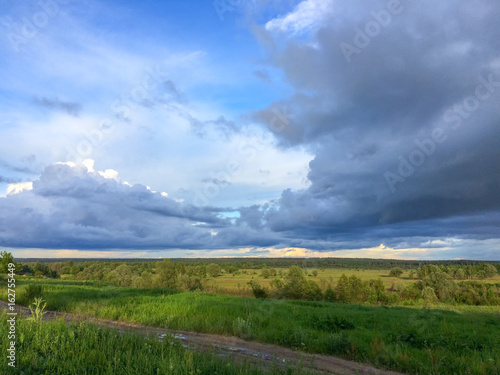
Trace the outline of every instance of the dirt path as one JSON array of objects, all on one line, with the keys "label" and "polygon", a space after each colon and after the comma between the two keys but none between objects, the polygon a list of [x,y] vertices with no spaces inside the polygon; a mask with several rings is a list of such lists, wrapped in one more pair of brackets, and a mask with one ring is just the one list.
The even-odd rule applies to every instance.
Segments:
[{"label": "dirt path", "polygon": [[[115,329],[121,332],[130,332],[143,335],[154,336],[161,340],[170,335],[180,340],[184,346],[192,350],[215,351],[224,356],[237,360],[249,360],[267,368],[272,362],[285,366],[291,366],[300,365],[319,374],[346,375],[403,375],[395,372],[377,369],[367,365],[330,356],[315,354],[309,354],[273,345],[243,340],[235,337],[165,329],[124,322],[93,318],[73,314],[48,311],[44,318],[46,320],[61,318],[68,322],[78,322],[82,321],[94,323],[98,325]],[[22,315],[31,315],[28,308],[17,305],[15,310]],[[0,310],[7,309],[8,304],[0,300]]]}]

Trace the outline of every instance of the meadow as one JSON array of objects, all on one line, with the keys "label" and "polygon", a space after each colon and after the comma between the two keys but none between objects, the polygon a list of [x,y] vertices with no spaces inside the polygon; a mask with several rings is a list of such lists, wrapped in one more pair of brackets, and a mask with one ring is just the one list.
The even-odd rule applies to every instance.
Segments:
[{"label": "meadow", "polygon": [[[416,282],[415,278],[409,278],[409,271],[405,271],[400,277],[389,276],[390,269],[373,269],[351,268],[305,268],[308,279],[313,281],[320,285],[327,283],[333,284],[344,274],[349,276],[354,275],[363,281],[367,281],[379,279],[383,282],[386,288],[404,287]],[[253,269],[243,269],[234,274],[226,273],[216,278],[212,278],[207,281],[207,288],[212,292],[236,295],[241,295],[252,296],[252,291],[248,284],[252,280],[257,280],[263,287],[272,288],[272,281],[278,279],[287,272],[288,268],[275,268],[277,272],[277,276],[270,276],[264,279],[261,269]],[[482,279],[481,282],[488,283],[500,283],[500,273],[494,276]],[[66,275],[67,278],[71,276]]]},{"label": "meadow", "polygon": [[[316,301],[258,299],[201,292],[172,291],[161,289],[142,289],[112,286],[96,282],[58,280],[30,281],[19,281],[18,294],[22,296],[28,284],[37,283],[44,286],[43,297],[47,302],[47,309],[69,312],[89,316],[136,323],[158,327],[235,336],[310,352],[334,355],[410,374],[500,374],[500,313],[497,306],[468,306],[441,304],[433,304],[426,307],[378,306]],[[0,299],[6,300],[6,292],[2,290]]]},{"label": "meadow", "polygon": [[[8,366],[6,355],[0,356],[1,374],[26,374],[33,375],[52,374],[105,375],[117,374],[124,375],[144,375],[165,374],[182,375],[205,374],[232,375],[250,375],[281,374],[294,375],[307,374],[302,369],[284,369],[275,367],[265,370],[249,363],[235,363],[227,358],[221,358],[214,353],[200,353],[187,350],[177,341],[166,337],[163,342],[155,339],[128,333],[119,333],[113,330],[86,323],[68,324],[61,320],[40,323],[24,318],[17,321],[17,331],[19,335],[17,339],[16,362],[15,368]],[[6,313],[1,313],[0,318],[0,337],[7,337],[8,326]],[[7,340],[0,340],[0,351],[7,354],[8,347]]]}]

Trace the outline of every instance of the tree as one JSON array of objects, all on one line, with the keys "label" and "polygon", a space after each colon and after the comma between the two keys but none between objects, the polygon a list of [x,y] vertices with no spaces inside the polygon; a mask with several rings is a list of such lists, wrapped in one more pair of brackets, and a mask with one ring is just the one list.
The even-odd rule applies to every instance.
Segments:
[{"label": "tree", "polygon": [[15,265],[16,269],[18,265],[15,262],[13,257],[12,254],[5,251],[4,251],[0,253],[1,262],[0,260],[0,272],[3,273],[7,273],[9,269],[9,264],[11,263]]},{"label": "tree", "polygon": [[460,280],[466,279],[465,278],[465,273],[463,269],[462,268],[458,268],[455,272],[454,274],[454,278]]},{"label": "tree", "polygon": [[307,280],[305,286],[303,294],[303,298],[307,299],[308,300],[313,300],[317,301],[323,299],[323,294],[318,284],[312,280]]},{"label": "tree", "polygon": [[429,286],[426,286],[422,291],[422,297],[428,305],[429,304],[437,301],[438,298],[437,297],[435,293],[433,288]]},{"label": "tree", "polygon": [[303,298],[306,287],[307,282],[305,277],[304,272],[300,267],[296,266],[291,266],[285,276],[285,282],[283,290],[284,297],[298,299]]},{"label": "tree", "polygon": [[213,262],[206,267],[206,271],[208,275],[214,278],[220,275],[221,273],[221,267]]},{"label": "tree", "polygon": [[176,264],[176,268],[177,272],[179,275],[183,275],[186,274],[186,267],[184,263],[182,262],[180,262]]},{"label": "tree", "polygon": [[164,259],[163,261],[157,262],[156,269],[156,273],[158,276],[158,280],[157,280],[159,287],[169,289],[173,289],[177,287],[177,274],[175,269],[175,265],[168,259]]},{"label": "tree", "polygon": [[392,268],[389,273],[389,276],[394,277],[399,277],[405,272],[399,267],[394,267],[396,268]]},{"label": "tree", "polygon": [[485,263],[484,268],[485,277],[488,278],[495,277],[493,276],[497,275],[497,268],[490,264],[486,264]]},{"label": "tree", "polygon": [[127,264],[123,263],[123,264],[119,265],[116,269],[112,271],[106,276],[106,280],[116,285],[125,286],[132,286],[132,278],[133,276],[131,268]]},{"label": "tree", "polygon": [[182,285],[183,283],[184,288],[190,291],[200,290],[201,292],[203,289],[203,284],[201,278],[197,276],[193,276],[183,275],[181,279]]},{"label": "tree", "polygon": [[349,281],[348,277],[344,274],[342,274],[335,288],[336,298],[339,302],[347,303],[351,301],[351,295],[350,290]]},{"label": "tree", "polygon": [[270,270],[267,269],[267,268],[263,268],[261,272],[261,276],[266,279],[268,279],[270,276]]}]

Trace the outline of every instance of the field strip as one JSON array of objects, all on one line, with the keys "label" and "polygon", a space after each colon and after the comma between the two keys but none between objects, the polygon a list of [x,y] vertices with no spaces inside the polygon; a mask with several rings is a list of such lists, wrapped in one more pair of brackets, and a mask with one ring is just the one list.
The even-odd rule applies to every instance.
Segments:
[{"label": "field strip", "polygon": [[[321,374],[344,375],[403,375],[392,371],[377,369],[371,366],[331,356],[305,353],[270,344],[247,341],[236,337],[166,329],[125,322],[94,318],[75,314],[48,311],[43,320],[51,320],[62,318],[68,323],[89,322],[101,326],[115,329],[121,332],[127,332],[156,337],[161,341],[169,335],[181,341],[184,346],[191,350],[215,352],[223,356],[239,361],[248,360],[264,366],[274,363],[291,366],[298,365]],[[17,305],[16,309],[20,313],[27,316],[31,313],[28,308]],[[0,310],[6,310],[8,306],[7,302],[0,301]]]}]

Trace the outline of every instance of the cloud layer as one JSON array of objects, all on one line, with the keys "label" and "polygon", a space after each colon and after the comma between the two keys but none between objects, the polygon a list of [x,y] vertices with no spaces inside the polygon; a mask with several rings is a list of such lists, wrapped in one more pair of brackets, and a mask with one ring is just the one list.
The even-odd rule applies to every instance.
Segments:
[{"label": "cloud layer", "polygon": [[[5,76],[1,89],[0,186],[8,194],[0,200],[0,247],[101,250],[116,249],[214,251],[249,255],[358,253],[384,256],[498,258],[500,247],[500,152],[500,25],[500,4],[486,0],[473,2],[376,0],[276,2],[254,2],[252,7],[235,7],[221,20],[209,1],[194,8],[189,2],[124,4],[95,1],[86,8],[68,4],[15,53],[6,38],[0,40]],[[11,4],[1,22],[13,32],[22,33],[22,20],[40,12],[40,6]],[[133,21],[137,28],[124,31],[123,25]],[[94,171],[94,164],[85,158],[93,158],[103,171]],[[205,20],[191,27],[193,18]]]},{"label": "cloud layer", "polygon": [[[284,48],[276,48],[270,55],[272,63],[283,71],[295,89],[295,93],[278,104],[290,109],[290,123],[286,129],[275,133],[284,148],[306,145],[315,152],[308,177],[312,185],[305,191],[284,191],[278,203],[264,216],[274,231],[291,231],[312,237],[347,232],[360,239],[384,231],[386,236],[473,236],[499,238],[498,220],[500,209],[500,184],[498,143],[500,138],[500,28],[493,22],[500,14],[500,6],[483,0],[473,6],[448,2],[402,2],[395,8],[387,2],[374,2],[372,10],[360,1],[338,3],[329,23],[305,40],[291,39]],[[254,112],[254,118],[274,130],[269,120],[271,108]],[[431,226],[436,222],[440,223],[439,229]]]}]

